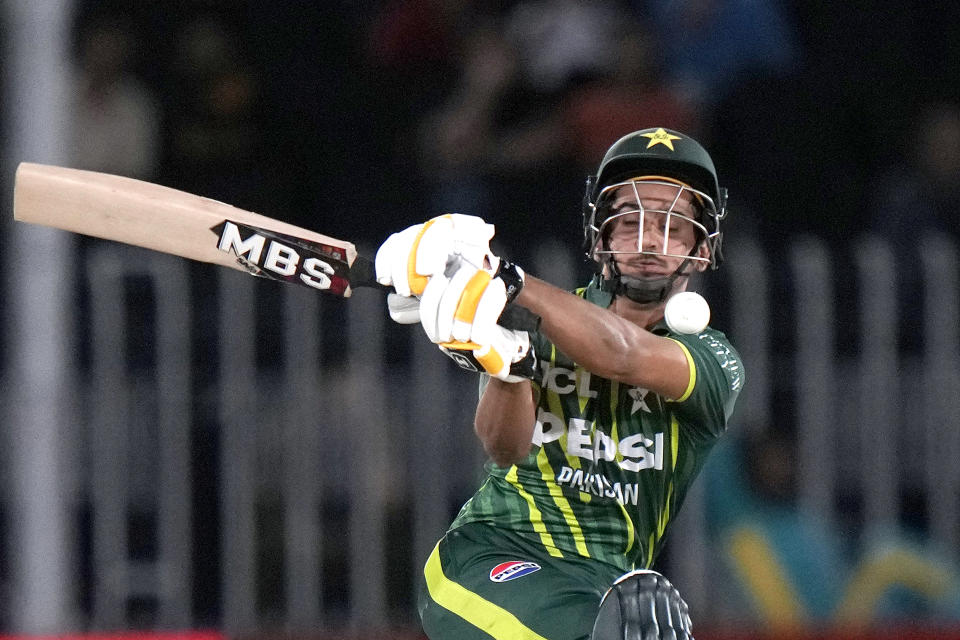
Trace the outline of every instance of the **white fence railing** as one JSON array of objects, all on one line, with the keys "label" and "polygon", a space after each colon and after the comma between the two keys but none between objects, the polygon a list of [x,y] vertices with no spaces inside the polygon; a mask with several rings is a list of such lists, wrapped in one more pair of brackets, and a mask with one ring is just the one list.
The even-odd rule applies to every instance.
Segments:
[{"label": "white fence railing", "polygon": [[[481,477],[482,454],[470,428],[477,383],[436,352],[416,328],[390,324],[378,294],[363,290],[347,302],[130,248],[96,245],[86,256],[82,281],[89,289],[85,357],[66,363],[74,405],[59,430],[65,451],[63,493],[74,542],[59,559],[76,572],[65,586],[79,628],[106,629],[145,626],[165,629],[215,625],[233,633],[270,629],[303,631],[329,627],[372,628],[414,623],[418,568],[456,509]],[[788,410],[797,433],[799,508],[823,520],[836,519],[839,486],[853,482],[867,528],[897,521],[902,488],[920,490],[929,514],[929,530],[942,547],[960,549],[960,428],[956,400],[960,395],[959,287],[956,246],[940,237],[925,239],[920,264],[902,265],[883,241],[868,238],[855,247],[850,270],[817,238],[800,239],[774,261],[758,247],[742,240],[721,273],[725,327],[746,362],[747,380],[734,428],[768,428]],[[665,568],[684,589],[693,609],[709,613],[717,596],[715,557],[708,541],[700,487],[687,500]],[[547,246],[530,269],[564,286],[574,285],[575,258]],[[918,310],[922,350],[902,354],[897,339],[903,309]],[[0,436],[0,504],[9,504],[15,480]],[[909,300],[895,296],[897,273],[909,268],[923,284]],[[14,601],[19,584],[0,574],[2,602]],[[787,307],[792,315],[786,337],[770,320]],[[194,604],[205,589],[220,603],[211,613]],[[199,499],[199,486],[214,487],[216,509]],[[217,279],[200,294],[191,284],[197,274]],[[6,517],[0,528],[7,548],[17,523]],[[790,287],[774,286],[771,268],[787,272]],[[842,322],[855,322],[854,330],[837,331]],[[857,345],[837,344],[855,334]]]}]

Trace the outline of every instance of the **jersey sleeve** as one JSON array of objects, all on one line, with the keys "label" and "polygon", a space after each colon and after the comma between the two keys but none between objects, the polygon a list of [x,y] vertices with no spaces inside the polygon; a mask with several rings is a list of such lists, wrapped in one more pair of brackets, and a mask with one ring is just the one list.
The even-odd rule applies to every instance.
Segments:
[{"label": "jersey sleeve", "polygon": [[699,334],[685,335],[673,334],[669,336],[683,347],[691,364],[691,380],[687,392],[675,402],[677,414],[689,428],[705,437],[718,437],[725,429],[745,380],[743,365],[739,355],[722,332],[708,330]]}]

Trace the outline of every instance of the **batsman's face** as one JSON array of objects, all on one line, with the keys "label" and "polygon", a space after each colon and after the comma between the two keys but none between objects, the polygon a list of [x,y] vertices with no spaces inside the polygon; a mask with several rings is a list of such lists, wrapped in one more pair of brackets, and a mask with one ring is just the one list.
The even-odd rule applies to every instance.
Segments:
[{"label": "batsman's face", "polygon": [[608,215],[604,231],[607,249],[616,261],[622,273],[639,277],[660,277],[672,274],[692,253],[698,270],[706,267],[709,257],[707,247],[699,241],[707,232],[696,220],[698,209],[695,193],[685,187],[664,182],[632,181],[612,189],[607,195],[606,204]]}]

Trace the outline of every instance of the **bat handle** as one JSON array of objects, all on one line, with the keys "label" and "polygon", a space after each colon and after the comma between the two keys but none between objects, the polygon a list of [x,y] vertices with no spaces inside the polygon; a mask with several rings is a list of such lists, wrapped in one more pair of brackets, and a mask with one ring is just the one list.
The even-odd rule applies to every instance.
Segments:
[{"label": "bat handle", "polygon": [[[507,305],[499,317],[498,324],[507,329],[522,331],[534,332],[539,329],[540,317],[523,307],[511,303]],[[350,267],[349,279],[352,287],[365,287],[376,288],[386,292],[391,292],[392,288],[381,285],[376,280],[372,261],[359,255]]]}]

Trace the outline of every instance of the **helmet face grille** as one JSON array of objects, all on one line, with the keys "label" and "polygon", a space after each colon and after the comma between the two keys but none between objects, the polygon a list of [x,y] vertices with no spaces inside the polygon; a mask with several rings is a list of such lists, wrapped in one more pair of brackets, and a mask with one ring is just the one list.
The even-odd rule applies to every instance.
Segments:
[{"label": "helmet face grille", "polygon": [[[586,224],[588,258],[604,264],[618,255],[641,255],[693,260],[713,264],[713,250],[708,251],[706,256],[700,254],[699,249],[704,243],[712,250],[712,239],[719,234],[716,205],[708,194],[672,179],[661,177],[643,177],[616,183],[601,189],[595,203],[590,204],[591,214]],[[633,216],[636,223],[636,243],[634,247],[613,249],[609,243],[610,234],[616,220]],[[670,201],[660,206],[652,206],[649,199],[641,197],[642,185],[658,185],[662,194],[670,194]],[[682,253],[677,252],[675,240],[683,236],[691,228],[696,242],[691,249]],[[692,205],[696,218],[688,215]]]}]

